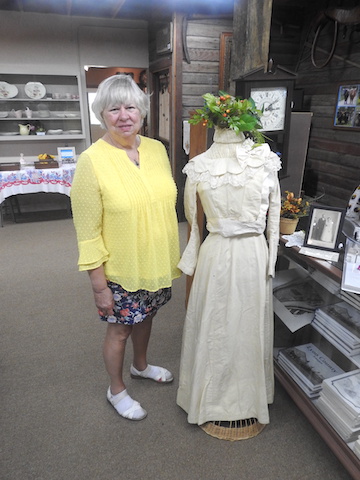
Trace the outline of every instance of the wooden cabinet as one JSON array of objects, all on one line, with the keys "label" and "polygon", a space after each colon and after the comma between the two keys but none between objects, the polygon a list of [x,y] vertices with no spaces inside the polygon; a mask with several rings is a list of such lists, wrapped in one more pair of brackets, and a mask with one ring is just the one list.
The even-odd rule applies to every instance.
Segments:
[{"label": "wooden cabinet", "polygon": [[[75,75],[43,75],[21,74],[0,74],[0,142],[12,142],[15,146],[21,142],[68,141],[85,139],[84,122],[84,110],[82,106],[82,101],[79,78]],[[20,135],[20,125],[24,125],[23,132],[29,130],[29,134]]]},{"label": "wooden cabinet", "polygon": [[[360,460],[350,447],[324,417],[316,406],[316,401],[310,399],[294,380],[280,365],[277,358],[277,353],[280,348],[300,345],[310,342],[315,345],[346,372],[358,369],[360,365],[358,358],[348,356],[337,349],[335,345],[323,336],[310,324],[292,333],[277,315],[275,315],[275,336],[274,340],[275,350],[274,356],[275,360],[275,375],[278,381],[285,389],[295,403],[354,479],[360,480]],[[332,293],[336,293],[336,286],[340,296],[340,287],[342,275],[341,264],[333,265],[326,261],[299,254],[296,247],[286,248],[282,242],[279,250],[278,271],[293,267],[301,266],[318,282],[325,286],[329,280],[335,288]]]}]

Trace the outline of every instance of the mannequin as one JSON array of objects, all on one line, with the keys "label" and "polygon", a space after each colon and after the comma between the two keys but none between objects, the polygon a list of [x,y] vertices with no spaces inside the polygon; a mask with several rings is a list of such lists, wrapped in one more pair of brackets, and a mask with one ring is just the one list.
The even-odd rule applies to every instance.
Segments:
[{"label": "mannequin", "polygon": [[[228,128],[215,128],[214,143],[206,152],[191,159],[183,170],[187,176],[184,199],[186,216],[191,228],[189,240],[178,267],[188,275],[194,275],[185,319],[182,348],[177,403],[188,415],[188,422],[199,425],[208,433],[219,438],[228,438],[217,434],[223,430],[240,429],[246,424],[252,426],[252,434],[231,439],[248,438],[260,432],[269,421],[268,404],[272,403],[274,394],[273,357],[273,320],[271,279],[274,275],[279,233],[280,191],[277,173],[281,166],[279,158],[266,143],[257,146],[253,140]],[[206,216],[208,235],[200,247],[196,213],[196,199],[198,193]]]}]

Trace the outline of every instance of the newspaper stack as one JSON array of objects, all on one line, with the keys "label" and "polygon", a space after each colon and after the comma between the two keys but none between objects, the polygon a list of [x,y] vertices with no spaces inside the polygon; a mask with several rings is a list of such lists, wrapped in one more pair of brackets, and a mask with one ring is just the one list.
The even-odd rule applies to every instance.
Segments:
[{"label": "newspaper stack", "polygon": [[340,297],[348,303],[355,307],[355,308],[360,309],[360,295],[356,293],[349,292],[342,290],[340,292]]},{"label": "newspaper stack", "polygon": [[346,302],[342,302],[337,304],[325,306],[316,310],[314,319],[311,325],[324,337],[332,343],[339,350],[346,355],[353,356],[360,354],[360,312]]},{"label": "newspaper stack", "polygon": [[293,379],[302,389],[308,397],[313,398],[318,397],[322,388],[322,383],[324,379],[336,376],[344,371],[330,359],[312,343],[302,345],[288,348],[279,351],[278,356],[278,363]]},{"label": "newspaper stack", "polygon": [[327,290],[335,295],[339,295],[340,291],[340,287],[339,282],[326,275],[318,270],[314,270],[309,272],[312,278],[326,288]]},{"label": "newspaper stack", "polygon": [[360,432],[360,369],[348,372],[329,379],[324,380],[323,387],[320,397],[316,399],[315,404],[320,411],[345,442],[353,442],[358,439]]}]

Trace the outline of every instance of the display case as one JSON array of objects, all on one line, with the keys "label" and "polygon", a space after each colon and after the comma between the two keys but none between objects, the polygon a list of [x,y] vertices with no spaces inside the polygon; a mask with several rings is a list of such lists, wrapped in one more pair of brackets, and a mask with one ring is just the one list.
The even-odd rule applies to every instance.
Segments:
[{"label": "display case", "polygon": [[[354,479],[360,479],[360,459],[354,452],[354,442],[346,441],[320,407],[323,393],[319,393],[326,382],[330,382],[332,375],[342,375],[339,371],[355,375],[360,366],[360,355],[348,351],[336,337],[335,330],[328,321],[318,325],[315,314],[315,320],[307,321],[315,312],[330,309],[326,304],[310,313],[305,311],[308,307],[307,302],[297,301],[298,305],[292,304],[291,295],[287,297],[289,316],[294,318],[293,323],[285,317],[282,313],[278,316],[276,304],[280,295],[275,296],[275,286],[274,291],[274,300],[275,322],[274,353],[275,375],[277,380],[284,388],[295,403]],[[295,270],[310,282],[316,282],[311,285],[310,296],[315,290],[325,289],[329,293],[330,303],[337,306],[347,300],[340,287],[342,278],[342,261],[336,264],[300,254],[297,247],[285,247],[285,242],[281,240],[276,274],[280,277],[292,276],[290,270]],[[313,372],[309,373],[311,361],[310,356],[305,357],[305,363],[301,357],[303,348],[311,348],[317,358],[320,351],[321,362],[325,364],[324,371],[329,368],[334,370],[327,381],[318,378],[316,382],[312,376]],[[312,389],[302,384],[301,377],[291,371],[293,359],[290,358],[290,369],[287,363],[286,356],[295,351],[296,350],[305,370],[305,380],[310,379],[309,383],[312,388],[318,382],[317,388]],[[358,300],[357,295],[353,293],[351,309],[356,307]],[[308,300],[300,293],[300,288],[296,287],[296,294],[300,300]],[[317,365],[314,370],[323,372]],[[301,322],[301,315],[304,314],[305,321]]]},{"label": "display case", "polygon": [[43,75],[21,74],[0,74],[0,142],[23,142],[68,141],[85,139],[84,122],[84,111],[82,103],[79,78],[75,75]]}]

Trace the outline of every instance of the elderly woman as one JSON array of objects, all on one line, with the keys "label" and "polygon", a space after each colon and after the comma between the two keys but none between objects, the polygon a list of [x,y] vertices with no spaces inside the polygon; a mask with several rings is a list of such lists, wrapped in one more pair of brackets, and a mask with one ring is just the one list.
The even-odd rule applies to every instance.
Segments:
[{"label": "elderly woman", "polygon": [[149,107],[149,99],[128,75],[116,75],[106,79],[100,84],[93,106],[94,113],[106,131],[103,136],[79,156],[71,193],[72,208],[79,249],[79,271],[88,271],[96,305],[101,320],[108,323],[103,348],[104,363],[110,378],[107,399],[121,416],[133,420],[141,420],[148,414],[127,392],[123,378],[123,365],[126,342],[130,334],[133,344],[133,362],[130,368],[131,378],[150,379],[160,383],[170,383],[174,376],[165,368],[148,364],[147,351],[153,319],[158,309],[170,300],[172,280],[182,274],[176,267],[179,260],[178,224],[175,208],[177,193],[165,147],[158,141],[144,137],[138,134]]}]

